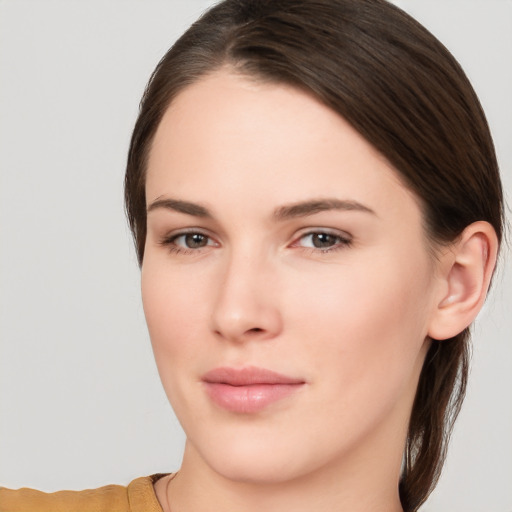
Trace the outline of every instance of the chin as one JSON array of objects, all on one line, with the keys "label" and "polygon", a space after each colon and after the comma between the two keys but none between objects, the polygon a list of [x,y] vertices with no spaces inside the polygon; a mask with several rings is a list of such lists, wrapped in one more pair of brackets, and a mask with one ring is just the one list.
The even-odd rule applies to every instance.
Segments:
[{"label": "chin", "polygon": [[264,439],[258,440],[257,436],[250,438],[239,435],[234,438],[222,442],[218,439],[212,444],[200,446],[196,448],[197,453],[214,472],[231,481],[250,484],[279,484],[299,478],[311,471],[311,464],[298,458],[298,450],[286,445],[286,441],[275,439]]},{"label": "chin", "polygon": [[280,484],[294,480],[305,475],[307,471],[302,472],[298,468],[291,466],[289,462],[279,460],[279,457],[274,457],[267,459],[262,458],[261,455],[257,458],[233,461],[233,459],[221,461],[217,460],[214,462],[215,467],[211,466],[216,472],[225,478],[235,482],[256,485]]}]

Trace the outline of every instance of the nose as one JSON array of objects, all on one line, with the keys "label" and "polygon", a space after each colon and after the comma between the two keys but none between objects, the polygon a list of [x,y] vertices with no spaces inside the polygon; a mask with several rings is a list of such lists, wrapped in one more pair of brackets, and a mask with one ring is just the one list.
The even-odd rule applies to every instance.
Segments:
[{"label": "nose", "polygon": [[233,342],[243,342],[251,340],[268,340],[277,336],[282,331],[282,318],[278,302],[278,290],[275,273],[271,270],[271,265],[262,258],[241,255],[237,256],[233,255],[225,265],[219,281],[218,293],[214,304],[212,318],[212,328],[216,335]]}]

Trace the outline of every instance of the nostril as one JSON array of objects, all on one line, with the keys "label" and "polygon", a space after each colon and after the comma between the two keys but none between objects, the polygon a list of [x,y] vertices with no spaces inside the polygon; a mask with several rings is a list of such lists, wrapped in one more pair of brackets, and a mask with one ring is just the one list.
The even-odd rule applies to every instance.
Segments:
[{"label": "nostril", "polygon": [[251,330],[250,328],[248,332],[259,333],[257,332],[261,332],[264,330],[260,328],[252,328]]}]

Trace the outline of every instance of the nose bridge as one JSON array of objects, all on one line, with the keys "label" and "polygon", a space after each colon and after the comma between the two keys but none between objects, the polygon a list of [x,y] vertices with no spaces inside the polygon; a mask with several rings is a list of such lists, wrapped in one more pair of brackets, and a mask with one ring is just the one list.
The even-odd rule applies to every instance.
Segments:
[{"label": "nose bridge", "polygon": [[276,335],[281,329],[281,317],[272,283],[272,262],[249,243],[245,245],[229,251],[223,264],[216,302],[213,306],[213,330],[224,338],[236,341],[241,341],[251,338],[270,338]]}]

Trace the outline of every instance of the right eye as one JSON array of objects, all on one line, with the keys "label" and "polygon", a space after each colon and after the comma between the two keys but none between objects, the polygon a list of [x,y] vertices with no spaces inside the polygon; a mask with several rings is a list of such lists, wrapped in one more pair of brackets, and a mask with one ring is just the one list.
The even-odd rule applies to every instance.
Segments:
[{"label": "right eye", "polygon": [[175,245],[189,249],[197,249],[209,245],[209,237],[201,233],[186,233],[188,234],[176,235],[172,240]]},{"label": "right eye", "polygon": [[185,253],[195,252],[209,246],[215,246],[217,245],[211,237],[201,232],[192,232],[188,232],[175,234],[165,238],[161,242],[161,244],[167,246],[172,252]]}]

